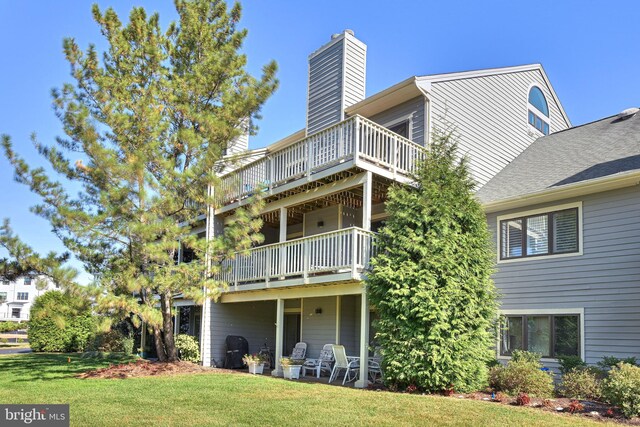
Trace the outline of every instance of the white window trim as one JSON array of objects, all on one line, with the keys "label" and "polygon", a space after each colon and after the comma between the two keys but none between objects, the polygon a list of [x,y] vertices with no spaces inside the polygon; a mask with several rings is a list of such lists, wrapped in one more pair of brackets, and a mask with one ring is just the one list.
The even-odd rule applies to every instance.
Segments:
[{"label": "white window trim", "polygon": [[[498,264],[503,264],[517,262],[522,262],[570,257],[583,255],[583,204],[580,200],[579,202],[570,203],[525,211],[516,212],[498,216],[496,220],[497,239],[496,244],[497,248],[496,255]],[[502,236],[501,221],[527,216],[564,210],[573,208],[578,208],[578,251],[569,253],[553,254],[538,256],[527,256],[509,259],[500,259],[501,249]]]},{"label": "white window trim", "polygon": [[413,138],[413,117],[414,113],[413,112],[404,116],[382,124],[382,126],[388,129],[389,128],[404,122],[408,121],[408,128],[407,132],[408,134],[407,139],[413,141],[412,136]]},{"label": "white window trim", "polygon": [[[519,315],[544,315],[548,314],[553,315],[560,315],[564,314],[571,315],[579,315],[580,354],[581,360],[586,361],[585,354],[585,332],[584,307],[573,308],[531,309],[507,309],[498,311],[500,316]],[[498,332],[496,343],[496,356],[498,360],[510,360],[512,356],[505,356],[500,354],[501,338],[501,331]],[[541,358],[542,362],[558,363],[558,358]]]}]

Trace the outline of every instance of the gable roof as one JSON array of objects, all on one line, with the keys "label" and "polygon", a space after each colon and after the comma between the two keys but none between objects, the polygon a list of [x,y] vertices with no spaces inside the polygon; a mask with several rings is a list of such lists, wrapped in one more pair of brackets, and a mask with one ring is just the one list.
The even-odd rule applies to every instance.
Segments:
[{"label": "gable roof", "polygon": [[478,191],[476,195],[485,206],[494,209],[499,206],[506,208],[520,205],[533,204],[537,196],[585,186],[621,178],[632,177],[637,181],[640,174],[640,112],[625,119],[613,116],[555,133],[538,139]]},{"label": "gable roof", "polygon": [[567,125],[571,127],[571,123],[541,64],[537,63],[524,65],[457,72],[419,76],[413,76],[346,108],[345,112],[350,115],[359,114],[365,116],[371,116],[415,97],[428,94],[431,88],[431,84],[449,81],[484,77],[488,76],[531,71],[539,71],[551,93],[555,102],[558,106]]},{"label": "gable roof", "polygon": [[505,74],[532,71],[539,71],[545,82],[567,125],[571,127],[571,123],[547,75],[543,67],[540,63],[534,63],[524,65],[475,70],[437,74],[416,77],[417,83],[423,85],[426,83],[431,84],[441,82],[466,79],[477,78]]}]

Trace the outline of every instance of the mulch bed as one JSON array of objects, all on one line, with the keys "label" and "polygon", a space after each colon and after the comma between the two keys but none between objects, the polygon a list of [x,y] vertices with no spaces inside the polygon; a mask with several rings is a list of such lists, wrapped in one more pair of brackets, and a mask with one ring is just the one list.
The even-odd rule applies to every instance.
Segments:
[{"label": "mulch bed", "polygon": [[154,376],[168,376],[180,374],[219,373],[235,373],[235,371],[223,369],[205,367],[189,362],[182,361],[166,363],[167,362],[153,362],[142,359],[138,359],[137,361],[124,364],[110,365],[109,367],[92,370],[77,375],[78,378],[113,379],[119,379]]},{"label": "mulch bed", "polygon": [[[616,408],[601,402],[563,398],[544,399],[531,397],[529,404],[523,406],[545,411],[578,416],[587,417],[593,420],[608,421],[612,421],[626,425],[640,426],[640,418],[627,419]],[[516,402],[516,397],[512,397],[499,393],[493,396],[490,392],[476,392],[468,394],[454,393],[450,394],[450,398],[472,400],[484,401],[490,404],[500,404],[514,406],[518,406]],[[388,391],[383,385],[369,385],[369,390],[378,391]]]},{"label": "mulch bed", "polygon": [[[640,419],[634,419],[630,420],[623,417],[616,408],[601,402],[563,398],[544,399],[531,397],[529,404],[523,406],[530,407],[549,412],[564,413],[583,416],[595,419],[614,421],[620,422],[631,425],[640,425]],[[499,393],[492,399],[491,393],[478,392],[467,394],[452,394],[451,397],[459,399],[480,400],[495,403],[513,406],[518,406],[516,397],[511,397]]]}]

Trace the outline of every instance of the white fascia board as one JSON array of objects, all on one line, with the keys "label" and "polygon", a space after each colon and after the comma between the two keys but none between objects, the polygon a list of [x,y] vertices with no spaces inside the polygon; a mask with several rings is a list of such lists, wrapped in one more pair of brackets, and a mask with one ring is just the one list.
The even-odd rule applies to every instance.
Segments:
[{"label": "white fascia board", "polygon": [[491,213],[544,203],[606,191],[627,187],[640,185],[640,170],[634,170],[634,171],[616,174],[611,176],[565,185],[561,187],[548,189],[481,204],[486,213]]}]

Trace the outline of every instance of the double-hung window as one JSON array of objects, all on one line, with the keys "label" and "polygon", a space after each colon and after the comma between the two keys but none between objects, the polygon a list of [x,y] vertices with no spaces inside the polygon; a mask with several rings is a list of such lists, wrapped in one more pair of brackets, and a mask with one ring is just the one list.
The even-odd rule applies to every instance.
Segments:
[{"label": "double-hung window", "polygon": [[548,255],[577,253],[580,249],[579,237],[580,233],[579,207],[570,208],[502,219],[499,221],[500,247],[499,252],[501,260],[505,260]]},{"label": "double-hung window", "polygon": [[514,350],[524,350],[539,353],[542,357],[553,358],[560,356],[581,356],[581,347],[580,314],[528,314],[526,315],[505,315],[501,330],[500,351],[501,356],[510,356]]}]

